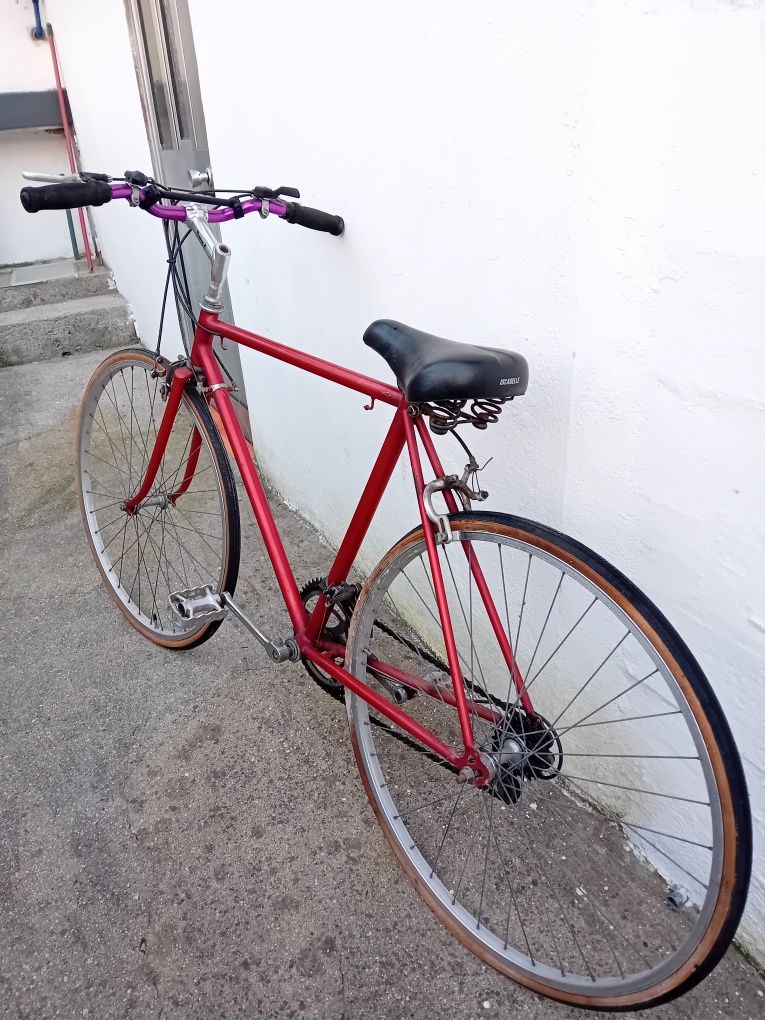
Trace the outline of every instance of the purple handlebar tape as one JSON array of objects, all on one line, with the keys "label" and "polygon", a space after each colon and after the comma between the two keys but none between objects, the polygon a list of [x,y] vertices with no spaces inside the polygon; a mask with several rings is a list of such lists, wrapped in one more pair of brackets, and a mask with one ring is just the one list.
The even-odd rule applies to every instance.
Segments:
[{"label": "purple handlebar tape", "polygon": [[[162,219],[182,222],[186,220],[186,208],[181,205],[173,206],[156,204],[150,207],[148,212],[154,216]],[[213,224],[224,222],[234,219],[234,210],[229,207],[215,208],[211,207],[208,216],[208,221]],[[120,182],[111,184],[113,199],[124,198],[131,198],[133,188],[129,185]],[[245,215],[254,212],[260,212],[262,205],[261,199],[253,198],[243,200],[240,204]],[[274,200],[269,200],[269,209],[270,213],[279,217],[285,216],[287,212],[287,206],[282,202]]]}]

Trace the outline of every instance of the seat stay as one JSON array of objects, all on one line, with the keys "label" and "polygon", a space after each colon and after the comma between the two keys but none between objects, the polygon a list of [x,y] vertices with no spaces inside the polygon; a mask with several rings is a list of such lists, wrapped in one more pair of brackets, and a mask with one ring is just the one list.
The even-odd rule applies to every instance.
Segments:
[{"label": "seat stay", "polygon": [[[496,607],[482,569],[476,555],[471,555],[472,542],[461,542],[462,548],[468,560],[468,564],[502,654],[511,675],[517,698],[524,710],[530,714],[534,713],[533,704],[528,693],[524,679],[517,662],[509,634],[507,634]],[[416,420],[416,428],[436,477],[444,477],[444,470],[432,439],[423,418],[419,416]],[[450,513],[456,513],[459,509],[453,494],[449,489],[444,489],[443,496]]]}]

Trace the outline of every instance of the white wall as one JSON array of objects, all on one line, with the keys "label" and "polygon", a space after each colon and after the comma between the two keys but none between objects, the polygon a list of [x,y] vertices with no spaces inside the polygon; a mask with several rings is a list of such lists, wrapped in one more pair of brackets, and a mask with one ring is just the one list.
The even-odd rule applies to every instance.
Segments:
[{"label": "white wall", "polygon": [[[765,807],[764,564],[765,430],[763,313],[765,137],[760,122],[765,79],[762,3],[719,0],[525,2],[498,0],[470,8],[453,0],[354,5],[339,0],[291,5],[288,44],[255,46],[252,31],[226,34],[225,74],[221,74],[220,34],[209,31],[209,5],[191,0],[212,159],[218,183],[298,184],[306,202],[344,214],[348,233],[341,241],[274,222],[233,224],[223,231],[234,252],[230,280],[239,322],[385,379],[389,370],[360,340],[371,319],[389,315],[443,335],[522,350],[531,363],[531,388],[486,436],[472,435],[478,456],[491,449],[501,454],[486,473],[492,506],[540,519],[585,540],[632,577],[669,616],[695,651],[723,703],[745,762],[754,809],[756,864],[742,938],[765,958]],[[383,409],[365,416],[360,398],[245,352],[243,362],[261,462],[280,489],[333,541],[339,539],[390,415]],[[368,566],[415,520],[415,508],[403,469],[363,552]],[[223,24],[252,24],[251,5],[231,0],[215,9]]]},{"label": "white wall", "polygon": [[0,4],[0,92],[47,91],[55,87],[48,40],[34,40],[31,36],[31,31],[34,27],[34,12],[31,0],[3,0]]},{"label": "white wall", "polygon": [[[54,29],[62,75],[69,96],[83,168],[120,176],[128,168],[153,173],[123,2],[118,0],[46,0],[46,14]],[[160,221],[120,201],[92,209],[99,245],[106,263],[112,269],[117,287],[130,305],[139,337],[151,348],[155,344],[166,271],[166,249]],[[179,330],[171,298],[166,319],[164,351],[174,357],[180,347]]]},{"label": "white wall", "polygon": [[72,256],[72,251],[65,211],[31,215],[25,212],[19,200],[19,191],[26,183],[21,176],[21,169],[33,169],[69,173],[66,151],[59,135],[43,131],[9,131],[0,133],[0,259],[0,265],[39,261]]},{"label": "white wall", "polygon": [[[0,234],[0,265],[65,257],[72,254],[65,212],[34,216],[24,213],[18,198],[19,189],[25,184],[20,171],[27,169],[67,173],[69,169],[63,133],[26,130],[0,132],[0,222],[3,228]],[[1,0],[0,5],[0,94],[11,92],[47,91],[56,88],[48,41],[31,38],[34,17],[31,0]]]}]

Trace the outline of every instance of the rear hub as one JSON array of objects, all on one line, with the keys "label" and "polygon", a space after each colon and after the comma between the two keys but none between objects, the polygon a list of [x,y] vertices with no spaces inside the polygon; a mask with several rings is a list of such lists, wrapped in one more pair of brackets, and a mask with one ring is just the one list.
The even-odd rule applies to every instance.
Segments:
[{"label": "rear hub", "polygon": [[563,749],[558,735],[549,722],[540,715],[517,710],[497,725],[490,737],[486,749],[494,763],[495,771],[492,787],[496,795],[506,803],[515,803],[520,799],[523,781],[552,779],[560,773],[563,762]]}]

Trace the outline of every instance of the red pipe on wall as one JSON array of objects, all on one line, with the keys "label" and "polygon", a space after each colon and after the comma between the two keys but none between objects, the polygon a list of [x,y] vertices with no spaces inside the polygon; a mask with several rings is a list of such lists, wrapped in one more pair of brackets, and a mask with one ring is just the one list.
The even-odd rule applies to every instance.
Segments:
[{"label": "red pipe on wall", "polygon": [[[69,127],[67,114],[53,33],[51,26],[47,24],[47,32],[53,65],[60,111],[68,154],[70,170],[73,174],[77,171],[73,141]],[[78,214],[83,240],[85,256],[89,272],[93,270],[93,258],[86,226],[84,210],[79,207]]]}]

